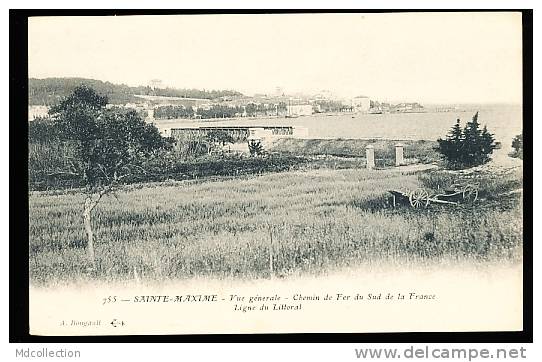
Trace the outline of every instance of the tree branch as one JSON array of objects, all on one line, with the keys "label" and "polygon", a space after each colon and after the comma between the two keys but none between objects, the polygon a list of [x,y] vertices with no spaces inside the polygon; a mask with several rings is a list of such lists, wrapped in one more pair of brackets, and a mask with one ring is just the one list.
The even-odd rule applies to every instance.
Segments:
[{"label": "tree branch", "polygon": [[65,171],[55,171],[57,172],[48,173],[47,176],[67,175],[78,176],[82,176],[78,173],[71,172]]}]

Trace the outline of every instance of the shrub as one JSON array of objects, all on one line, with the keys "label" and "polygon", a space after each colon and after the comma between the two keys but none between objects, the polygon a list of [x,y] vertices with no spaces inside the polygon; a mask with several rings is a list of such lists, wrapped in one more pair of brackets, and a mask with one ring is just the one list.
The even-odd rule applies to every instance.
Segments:
[{"label": "shrub", "polygon": [[58,140],[60,135],[60,130],[58,126],[48,117],[37,117],[32,121],[28,122],[28,139],[29,143],[46,143]]},{"label": "shrub", "polygon": [[523,159],[523,137],[522,132],[521,134],[516,136],[513,140],[512,142],[512,146],[514,150],[511,154],[512,157]]},{"label": "shrub", "polygon": [[249,151],[252,157],[253,156],[257,156],[263,154],[264,149],[262,144],[261,141],[257,140],[250,140],[248,143]]}]

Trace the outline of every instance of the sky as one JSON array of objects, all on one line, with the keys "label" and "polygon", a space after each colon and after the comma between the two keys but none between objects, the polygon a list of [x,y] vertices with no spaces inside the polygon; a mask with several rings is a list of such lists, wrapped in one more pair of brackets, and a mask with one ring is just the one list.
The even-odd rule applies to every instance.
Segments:
[{"label": "sky", "polygon": [[424,103],[521,103],[522,83],[521,13],[468,13],[325,14],[213,15],[73,17],[38,17],[29,19],[29,77],[37,78],[56,77],[82,77],[132,85],[147,85],[151,79],[161,79],[165,85],[178,88],[235,89],[247,94],[274,92],[276,87],[282,87],[286,93],[301,92],[312,94],[327,90],[342,98],[363,95],[379,101],[418,101]]}]

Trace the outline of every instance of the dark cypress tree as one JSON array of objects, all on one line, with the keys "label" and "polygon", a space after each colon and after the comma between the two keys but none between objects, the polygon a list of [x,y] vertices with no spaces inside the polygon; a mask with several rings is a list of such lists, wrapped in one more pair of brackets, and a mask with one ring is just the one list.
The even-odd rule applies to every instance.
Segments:
[{"label": "dark cypress tree", "polygon": [[479,129],[478,116],[478,112],[476,112],[471,121],[466,123],[463,134],[464,134],[464,144],[462,156],[462,163],[467,166],[474,165],[476,160],[479,156],[479,142],[481,135],[481,130]]},{"label": "dark cypress tree", "polygon": [[452,128],[449,133],[446,137],[446,139],[438,139],[437,141],[439,144],[438,151],[445,156],[446,160],[451,168],[456,168],[460,167],[461,161],[461,157],[462,151],[464,144],[463,140],[464,138],[460,123],[460,119],[457,119],[456,124]]},{"label": "dark cypress tree", "polygon": [[484,126],[481,135],[480,159],[481,163],[485,163],[489,161],[490,159],[489,155],[491,154],[496,147],[495,140],[494,136],[487,130],[487,126]]},{"label": "dark cypress tree", "polygon": [[464,142],[464,134],[461,128],[460,123],[460,119],[457,119],[456,124],[452,128],[451,133],[449,138],[452,152],[455,156],[453,162],[458,163],[463,152]]},{"label": "dark cypress tree", "polygon": [[478,111],[471,120],[467,123],[462,131],[459,118],[450,131],[446,138],[436,140],[439,144],[437,151],[441,153],[449,167],[456,169],[460,168],[476,166],[488,162],[490,159],[489,155],[492,153],[496,146],[494,136],[488,131],[486,126],[481,130],[478,121]]}]

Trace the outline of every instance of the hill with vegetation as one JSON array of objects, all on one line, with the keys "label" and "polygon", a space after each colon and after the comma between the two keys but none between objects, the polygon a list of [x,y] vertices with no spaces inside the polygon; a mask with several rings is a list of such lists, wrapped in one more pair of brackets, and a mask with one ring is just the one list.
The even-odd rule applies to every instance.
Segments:
[{"label": "hill with vegetation", "polygon": [[148,86],[141,86],[133,87],[122,84],[115,84],[98,80],[82,78],[48,78],[42,79],[30,78],[28,86],[29,101],[29,105],[45,105],[49,106],[58,103],[60,99],[71,94],[76,87],[82,84],[88,85],[99,93],[108,97],[109,103],[116,104],[137,103],[143,100],[134,95],[151,95],[190,98],[209,99],[214,100],[222,97],[241,96],[241,93],[233,90],[209,90],[187,89],[163,88],[154,89]]}]

